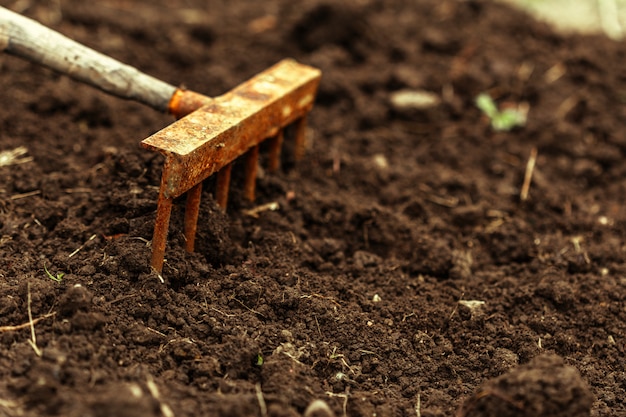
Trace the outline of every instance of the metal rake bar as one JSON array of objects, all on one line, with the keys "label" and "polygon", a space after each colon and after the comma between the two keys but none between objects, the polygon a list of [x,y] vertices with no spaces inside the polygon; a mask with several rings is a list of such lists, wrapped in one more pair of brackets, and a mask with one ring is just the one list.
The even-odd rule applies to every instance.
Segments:
[{"label": "metal rake bar", "polygon": [[282,61],[223,95],[212,99],[205,105],[142,141],[143,147],[163,154],[165,158],[158,200],[152,247],[151,265],[158,273],[162,272],[171,210],[174,199],[186,193],[187,197],[185,213],[185,249],[190,252],[194,251],[194,246],[203,180],[217,173],[216,199],[221,208],[226,208],[230,178],[231,163],[246,153],[245,195],[249,200],[254,201],[259,144],[270,139],[269,170],[274,171],[279,167],[284,128],[295,123],[295,160],[300,160],[304,156],[306,117],[313,105],[321,74],[319,70],[288,59]]}]

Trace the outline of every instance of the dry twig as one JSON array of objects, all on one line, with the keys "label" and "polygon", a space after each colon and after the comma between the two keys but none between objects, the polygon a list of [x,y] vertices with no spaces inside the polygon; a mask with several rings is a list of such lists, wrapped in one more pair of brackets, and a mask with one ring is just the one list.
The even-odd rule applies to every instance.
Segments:
[{"label": "dry twig", "polygon": [[41,194],[41,190],[35,190],[33,191],[24,193],[16,194],[15,194],[11,196],[10,197],[11,200],[17,200],[34,196]]},{"label": "dry twig", "polygon": [[421,394],[419,393],[418,392],[415,406],[416,417],[421,417]]},{"label": "dry twig", "polygon": [[257,383],[255,386],[257,399],[259,404],[260,409],[261,417],[266,417],[267,415],[267,409],[266,402],[265,402],[262,390],[261,385]]},{"label": "dry twig", "polygon": [[537,156],[537,148],[533,147],[530,152],[530,156],[527,163],[526,170],[523,183],[520,194],[520,200],[525,201],[527,200],[535,165]]},{"label": "dry twig", "polygon": [[343,394],[337,394],[330,392],[326,392],[326,394],[330,397],[334,397],[343,398],[343,402],[342,406],[343,412],[343,417],[347,417],[347,405],[349,397],[350,396],[349,389],[347,388],[345,393]]},{"label": "dry twig", "polygon": [[248,210],[244,210],[243,213],[248,216],[255,218],[258,218],[260,213],[267,211],[275,211],[281,208],[277,202],[271,202],[261,205],[260,205]]},{"label": "dry twig", "polygon": [[7,166],[21,164],[33,161],[33,157],[24,156],[28,151],[26,147],[21,146],[14,149],[0,152],[0,166]]},{"label": "dry twig", "polygon": [[4,333],[6,332],[22,330],[22,329],[27,328],[38,323],[38,322],[50,317],[54,316],[56,314],[54,311],[53,313],[49,313],[34,319],[33,318],[31,323],[31,321],[17,325],[14,325],[0,326],[0,333]]},{"label": "dry twig", "polygon": [[31,300],[30,283],[28,283],[27,288],[27,310],[29,319],[29,323],[31,331],[31,339],[28,341],[35,352],[37,356],[42,356],[41,350],[38,347],[36,341],[36,337],[33,318],[32,319]]}]

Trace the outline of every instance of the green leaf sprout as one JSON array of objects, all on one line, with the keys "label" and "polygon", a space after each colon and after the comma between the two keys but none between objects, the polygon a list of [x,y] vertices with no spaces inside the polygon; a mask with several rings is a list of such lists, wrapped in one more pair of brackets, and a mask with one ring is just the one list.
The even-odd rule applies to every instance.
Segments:
[{"label": "green leaf sprout", "polygon": [[500,111],[491,97],[485,93],[481,93],[476,97],[475,102],[476,106],[490,119],[492,128],[497,131],[509,131],[516,127],[521,127],[525,125],[527,118],[526,116],[527,110],[520,106],[516,109],[505,109]]},{"label": "green leaf sprout", "polygon": [[260,367],[261,366],[264,364],[264,359],[261,353],[258,353],[256,358],[255,365]]},{"label": "green leaf sprout", "polygon": [[52,280],[57,282],[61,282],[65,274],[66,273],[60,272],[59,271],[56,275],[52,275],[49,271],[44,262],[44,269],[48,277]]}]

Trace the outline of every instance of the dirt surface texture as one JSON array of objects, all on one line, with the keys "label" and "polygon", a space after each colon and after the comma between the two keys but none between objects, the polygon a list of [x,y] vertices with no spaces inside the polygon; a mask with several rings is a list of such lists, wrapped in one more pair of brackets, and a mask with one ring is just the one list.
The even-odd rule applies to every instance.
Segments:
[{"label": "dirt surface texture", "polygon": [[[184,199],[175,200],[162,279],[148,265],[163,158],[139,147],[142,140],[175,120],[136,103],[120,100],[11,55],[0,55],[0,353],[0,416],[263,416],[299,416],[317,399],[307,416],[626,416],[626,260],[626,163],[626,45],[600,36],[564,36],[504,5],[471,0],[231,1],[174,0],[28,1],[0,0],[0,5],[14,9],[96,49],[170,83],[216,97],[287,56],[321,69],[324,77],[307,127],[307,156],[294,164],[292,135],[288,130],[279,173],[265,172],[266,149],[262,147],[256,201],[250,204],[243,196],[244,163],[235,162],[227,212],[220,211],[213,196],[214,178],[205,181],[195,253],[185,252],[183,234]],[[503,113],[506,108],[524,116],[517,127],[493,125],[500,110],[487,117],[474,102],[484,92]],[[275,210],[249,211],[270,202]]]}]

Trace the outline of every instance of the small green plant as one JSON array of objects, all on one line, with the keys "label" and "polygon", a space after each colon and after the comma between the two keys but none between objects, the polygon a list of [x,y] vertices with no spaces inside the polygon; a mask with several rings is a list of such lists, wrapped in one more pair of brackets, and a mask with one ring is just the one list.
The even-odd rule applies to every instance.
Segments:
[{"label": "small green plant", "polygon": [[499,110],[493,99],[487,93],[481,93],[476,97],[475,102],[476,106],[490,119],[492,128],[497,131],[509,131],[516,127],[524,126],[526,122],[526,112],[519,108],[515,109],[509,109]]},{"label": "small green plant", "polygon": [[344,357],[344,355],[342,354],[337,353],[337,347],[333,347],[333,351],[330,353],[329,358],[332,360],[339,359]]},{"label": "small green plant", "polygon": [[55,275],[51,274],[47,268],[45,262],[44,264],[44,269],[48,277],[52,280],[57,282],[61,282],[65,274],[66,273],[60,272],[59,272]]},{"label": "small green plant", "polygon": [[256,358],[255,365],[260,367],[261,366],[264,364],[264,359],[261,353],[258,353]]}]

